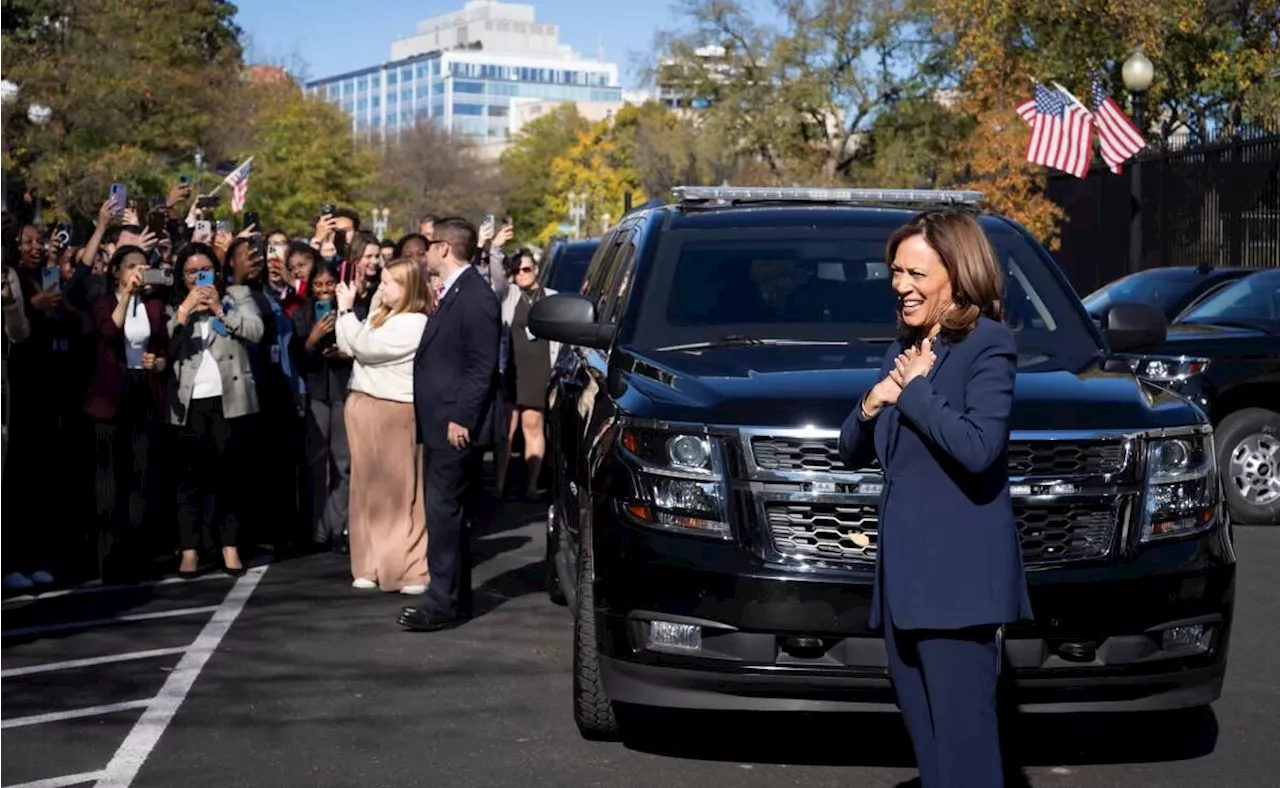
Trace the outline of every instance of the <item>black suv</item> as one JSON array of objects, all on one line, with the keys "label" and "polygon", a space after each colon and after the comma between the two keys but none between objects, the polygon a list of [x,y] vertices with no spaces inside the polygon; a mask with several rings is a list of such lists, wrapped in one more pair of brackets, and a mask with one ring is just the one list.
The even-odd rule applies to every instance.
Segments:
[{"label": "black suv", "polygon": [[[893,701],[881,636],[868,627],[881,479],[877,468],[843,467],[836,450],[839,426],[876,377],[883,354],[895,335],[896,303],[883,255],[887,237],[922,205],[981,200],[973,193],[707,187],[678,189],[679,204],[637,211],[607,233],[591,262],[583,293],[544,298],[530,314],[532,332],[567,344],[551,376],[547,419],[554,494],[547,525],[554,593],[567,597],[575,616],[575,720],[585,737],[616,735],[615,703],[734,710],[838,710]],[[1098,329],[1049,255],[1016,222],[977,212],[1006,272],[1008,317],[1019,344],[1019,370],[1007,460],[1036,622],[1007,629],[1005,652],[1025,708],[1044,711],[1169,709],[1207,704],[1220,696],[1232,615],[1235,561],[1204,413],[1173,392],[1138,379],[1110,354],[1156,345],[1166,333],[1164,317],[1148,305],[1116,305]]]}]

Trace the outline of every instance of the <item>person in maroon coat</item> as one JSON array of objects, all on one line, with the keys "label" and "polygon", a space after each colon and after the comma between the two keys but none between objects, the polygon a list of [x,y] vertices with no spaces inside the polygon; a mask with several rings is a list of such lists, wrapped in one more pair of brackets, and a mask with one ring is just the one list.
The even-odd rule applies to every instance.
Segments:
[{"label": "person in maroon coat", "polygon": [[85,410],[94,420],[96,474],[95,485],[99,568],[104,580],[128,581],[140,578],[149,554],[141,540],[146,519],[149,457],[153,431],[162,422],[166,361],[169,339],[163,298],[146,298],[143,275],[148,266],[147,254],[136,246],[119,247],[108,265],[112,291],[95,299],[90,303],[97,365],[87,393]]}]

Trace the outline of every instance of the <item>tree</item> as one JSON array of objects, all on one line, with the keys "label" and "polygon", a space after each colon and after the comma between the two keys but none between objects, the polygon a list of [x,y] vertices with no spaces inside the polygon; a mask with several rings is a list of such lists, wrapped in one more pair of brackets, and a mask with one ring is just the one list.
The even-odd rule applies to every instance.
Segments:
[{"label": "tree", "polygon": [[579,135],[590,131],[591,125],[572,104],[565,104],[525,125],[500,160],[500,168],[505,185],[507,212],[514,217],[517,240],[529,241],[536,237],[552,222],[563,221],[560,213],[555,213],[548,202],[556,187],[551,165],[556,159],[567,155],[578,140]]},{"label": "tree", "polygon": [[586,217],[581,226],[584,235],[599,235],[621,218],[625,210],[625,195],[631,192],[634,202],[642,202],[645,198],[640,186],[638,173],[629,165],[614,133],[613,123],[608,118],[587,131],[579,133],[574,143],[566,154],[553,160],[550,169],[552,187],[546,196],[547,220],[537,236],[537,241],[545,246],[559,231],[559,225],[570,218],[570,194],[579,194],[585,198]]},{"label": "tree", "polygon": [[475,217],[488,213],[497,213],[501,200],[496,168],[490,163],[481,160],[475,146],[459,135],[453,134],[430,122],[420,123],[390,138],[380,151],[376,177],[365,191],[366,201],[369,205],[389,207],[395,225],[417,231],[419,218],[428,213],[461,215]]},{"label": "tree", "polygon": [[[678,91],[689,104],[706,107],[703,111],[742,150],[759,159],[776,182],[837,182],[845,178],[856,161],[858,140],[867,132],[874,117],[901,95],[918,91],[930,49],[921,4],[911,0],[772,0],[764,10],[746,0],[686,0],[683,10],[690,29],[660,34],[659,43],[665,57],[653,74],[658,82]],[[760,20],[775,16],[781,23],[775,28]]]},{"label": "tree", "polygon": [[737,157],[722,132],[716,125],[696,116],[680,115],[653,101],[640,105],[625,105],[614,117],[612,133],[626,162],[635,169],[641,190],[648,195],[661,196],[670,194],[673,187],[680,185],[717,184],[734,178],[739,174]]},{"label": "tree", "polygon": [[[135,194],[162,194],[166,175],[210,141],[215,125],[226,121],[218,111],[240,71],[241,57],[233,5],[223,0],[118,0],[108,3],[93,0],[7,0],[4,11],[3,40],[7,79],[19,85],[23,99],[4,111],[5,164],[31,188],[55,199],[58,214],[92,215],[106,198],[111,181],[125,181]],[[53,116],[47,126],[34,126],[25,119],[25,106],[33,101],[51,107]]]},{"label": "tree", "polygon": [[955,157],[955,152],[973,132],[973,119],[959,109],[955,93],[941,92],[925,96],[904,98],[886,109],[873,123],[864,145],[859,147],[859,165],[854,172],[854,180],[858,185],[891,188],[948,188],[964,180],[966,170],[965,163]]},{"label": "tree", "polygon": [[357,206],[365,188],[375,175],[376,158],[370,150],[358,147],[351,133],[351,119],[336,106],[303,93],[294,82],[282,84],[243,85],[234,116],[248,119],[231,127],[232,135],[226,142],[238,162],[251,155],[255,157],[245,209],[257,211],[271,228],[280,227],[292,234],[308,233],[323,204]]}]

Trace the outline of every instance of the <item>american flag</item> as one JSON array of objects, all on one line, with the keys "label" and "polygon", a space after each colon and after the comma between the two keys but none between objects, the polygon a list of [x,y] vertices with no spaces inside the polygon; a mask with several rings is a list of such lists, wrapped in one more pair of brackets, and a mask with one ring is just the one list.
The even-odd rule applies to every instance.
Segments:
[{"label": "american flag", "polygon": [[1097,75],[1091,75],[1095,122],[1097,127],[1101,153],[1103,158],[1113,173],[1120,174],[1121,165],[1143,149],[1144,143],[1141,131],[1124,113],[1107,92],[1104,85]]},{"label": "american flag", "polygon": [[242,211],[245,205],[246,196],[253,157],[252,156],[227,175],[223,183],[232,187],[232,194],[231,209],[234,214]]},{"label": "american flag", "polygon": [[1082,178],[1087,172],[1091,162],[1093,116],[1085,108],[1058,88],[1052,89],[1037,84],[1035,98],[1035,116],[1031,123],[1032,131],[1027,153],[1027,161],[1051,167]]}]

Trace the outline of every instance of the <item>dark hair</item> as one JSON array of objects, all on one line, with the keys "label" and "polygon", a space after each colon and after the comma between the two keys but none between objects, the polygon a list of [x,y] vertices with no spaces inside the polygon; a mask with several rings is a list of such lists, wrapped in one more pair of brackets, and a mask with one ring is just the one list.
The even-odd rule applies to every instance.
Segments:
[{"label": "dark hair", "polygon": [[207,257],[213,265],[215,287],[222,293],[222,283],[220,274],[222,269],[222,264],[215,250],[207,244],[199,242],[190,242],[183,248],[175,263],[173,292],[176,299],[175,303],[180,303],[188,291],[185,279],[185,264],[192,257],[198,255]]},{"label": "dark hair", "polygon": [[436,221],[433,232],[436,241],[449,242],[453,258],[460,263],[466,264],[474,259],[477,249],[478,232],[474,224],[464,218],[458,217],[450,217]]},{"label": "dark hair", "polygon": [[336,208],[332,215],[334,218],[341,217],[346,218],[352,221],[355,231],[359,232],[361,228],[360,214],[353,209],[343,208]]},{"label": "dark hair", "polygon": [[320,259],[313,267],[306,283],[307,297],[310,302],[315,303],[315,298],[313,284],[314,280],[321,274],[326,274],[332,277],[336,282],[340,282],[340,272],[337,266]]},{"label": "dark hair", "polygon": [[289,235],[285,230],[277,228],[270,231],[265,234],[264,238],[269,240],[272,236],[281,235],[286,238],[286,243],[290,242],[289,241]]},{"label": "dark hair", "polygon": [[428,213],[423,215],[419,222],[419,226],[423,223],[430,222],[434,223],[440,221],[440,217],[437,215],[432,213]]},{"label": "dark hair", "polygon": [[523,258],[528,257],[536,268],[541,268],[531,248],[527,247],[523,247],[508,257],[504,261],[504,267],[508,275],[515,275],[519,267],[519,263]]},{"label": "dark hair", "polygon": [[318,251],[305,242],[293,241],[289,243],[285,256],[285,262],[295,255],[300,254],[305,255],[311,258],[313,269],[324,262]]},{"label": "dark hair", "polygon": [[391,238],[387,238],[380,241],[380,249],[390,248],[394,250],[396,243]]},{"label": "dark hair", "polygon": [[[224,258],[226,262],[225,268],[228,285],[234,282],[234,268],[235,256],[239,249],[245,246],[252,246],[253,240],[248,237],[241,237],[233,240],[227,250]],[[265,263],[260,269],[257,277],[246,281],[247,285],[260,286],[266,275],[266,268]]]},{"label": "dark hair", "polygon": [[[953,341],[961,339],[973,330],[979,318],[984,316],[997,321],[1003,320],[1003,274],[987,236],[970,210],[947,208],[922,212],[892,234],[886,246],[886,261],[891,267],[900,244],[913,236],[921,236],[929,247],[938,255],[950,280],[953,306],[939,317],[940,334]],[[899,331],[905,345],[915,345],[923,338],[921,329],[904,326],[899,317]]]},{"label": "dark hair", "polygon": [[380,248],[378,239],[372,232],[364,231],[357,231],[348,246],[348,252],[343,258],[351,265],[357,264],[369,245]]},{"label": "dark hair", "polygon": [[126,257],[131,254],[137,254],[143,257],[144,263],[149,261],[148,253],[143,249],[135,245],[128,245],[117,248],[107,263],[107,272],[110,283],[118,284],[119,276],[119,269]]},{"label": "dark hair", "polygon": [[410,242],[415,241],[419,241],[425,246],[429,246],[429,241],[425,236],[419,233],[411,233],[402,237],[395,245],[393,258],[398,259],[405,256],[404,253],[405,246]]}]

